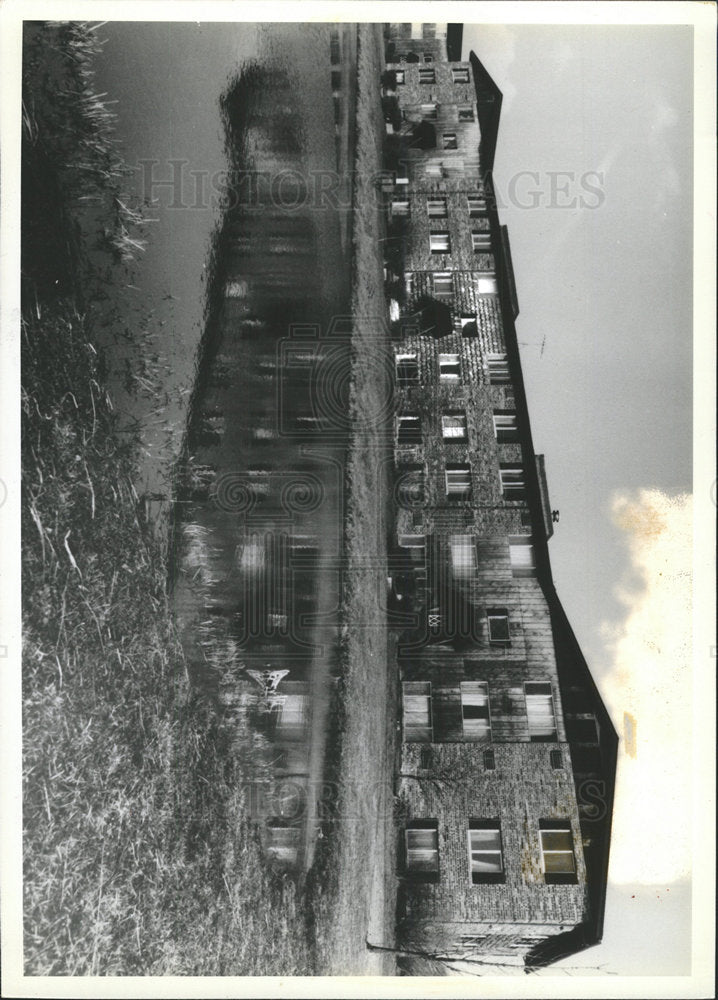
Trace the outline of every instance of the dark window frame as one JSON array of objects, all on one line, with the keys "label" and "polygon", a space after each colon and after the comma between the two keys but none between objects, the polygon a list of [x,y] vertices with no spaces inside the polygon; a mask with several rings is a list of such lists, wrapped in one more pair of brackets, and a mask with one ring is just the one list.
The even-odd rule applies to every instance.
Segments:
[{"label": "dark window frame", "polygon": [[[505,854],[500,820],[498,818],[484,819],[470,818],[467,834],[467,841],[469,861],[469,872],[472,885],[501,884],[506,882]],[[490,872],[476,872],[472,869],[473,853],[499,854],[500,871]],[[484,851],[472,847],[471,831],[489,831],[498,835],[499,850],[484,849]]]},{"label": "dark window frame", "polygon": [[[441,866],[438,824],[438,820],[433,818],[415,819],[408,822],[403,831],[402,841],[403,851],[402,866],[405,876],[412,881],[434,883],[439,882]],[[416,830],[432,831],[435,835],[434,839],[436,846],[431,848],[435,854],[435,868],[429,869],[418,869],[410,867],[410,860],[409,833]]]},{"label": "dark window frame", "polygon": [[[539,835],[542,863],[545,883],[554,885],[571,884],[578,884],[578,870],[576,854],[576,842],[570,820],[564,819],[557,819],[551,820],[539,819]],[[568,834],[570,841],[570,851],[566,850],[551,849],[544,847],[544,835],[552,833]],[[546,854],[553,856],[559,855],[571,858],[572,870],[550,872],[546,871]]]},{"label": "dark window frame", "polygon": [[[487,620],[487,628],[488,640],[491,645],[502,647],[510,646],[511,642],[510,631],[510,618],[508,609],[503,606],[498,608],[487,608],[486,614]],[[492,622],[505,622],[505,629],[506,633],[505,637],[497,636],[492,634]]]}]

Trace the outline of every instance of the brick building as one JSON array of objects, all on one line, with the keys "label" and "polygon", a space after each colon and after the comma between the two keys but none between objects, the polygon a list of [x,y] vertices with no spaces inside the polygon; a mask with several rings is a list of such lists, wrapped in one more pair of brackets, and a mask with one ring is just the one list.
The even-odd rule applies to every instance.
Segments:
[{"label": "brick building", "polygon": [[405,948],[435,954],[542,965],[601,940],[617,738],[555,592],[547,554],[552,522],[542,458],[533,452],[514,323],[518,310],[507,231],[498,220],[491,178],[502,95],[474,54],[461,61],[461,26],[397,24],[385,27],[387,65],[381,82],[386,126],[386,271],[399,399],[394,441],[396,511],[391,566],[393,622],[398,635],[398,671],[402,688],[402,746],[397,788],[400,812],[400,942]]}]

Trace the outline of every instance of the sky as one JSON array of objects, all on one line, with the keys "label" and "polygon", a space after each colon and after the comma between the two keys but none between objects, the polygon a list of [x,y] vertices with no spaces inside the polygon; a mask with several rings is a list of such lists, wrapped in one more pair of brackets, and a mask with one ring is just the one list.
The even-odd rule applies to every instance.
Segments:
[{"label": "sky", "polygon": [[[612,498],[644,488],[676,495],[692,490],[692,30],[682,26],[497,26],[465,27],[464,52],[474,49],[504,94],[494,173],[510,235],[520,310],[517,326],[535,448],[545,453],[551,504],[562,512],[550,546],[555,583],[590,662],[599,675],[607,669],[601,623],[624,615],[615,586],[628,569],[624,534],[611,517]],[[586,192],[589,183],[600,195]]]},{"label": "sky", "polygon": [[504,95],[494,169],[502,222],[508,226],[520,309],[517,328],[535,450],[545,454],[550,503],[561,512],[549,549],[556,588],[621,738],[604,943],[568,963],[632,975],[651,969],[664,976],[685,973],[689,963],[690,905],[691,784],[684,776],[692,722],[691,654],[692,482],[692,192],[693,103],[692,27],[464,25],[464,59],[473,49]]}]

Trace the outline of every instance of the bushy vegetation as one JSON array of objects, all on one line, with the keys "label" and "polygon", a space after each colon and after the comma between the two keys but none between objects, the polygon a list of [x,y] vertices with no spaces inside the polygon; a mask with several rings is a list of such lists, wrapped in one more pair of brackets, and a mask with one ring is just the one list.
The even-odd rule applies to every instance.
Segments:
[{"label": "bushy vegetation", "polygon": [[[297,887],[267,867],[245,815],[243,796],[247,762],[222,726],[215,706],[192,693],[166,592],[166,552],[143,521],[134,484],[139,433],[120,421],[108,387],[113,335],[108,329],[108,290],[127,262],[121,247],[139,249],[138,218],[122,215],[119,245],[98,248],[81,222],[84,202],[92,196],[100,234],[118,232],[116,209],[127,204],[117,185],[123,171],[112,133],[113,116],[93,89],[90,63],[96,44],[90,30],[80,25],[33,25],[24,72],[22,396],[23,714],[25,968],[28,975],[162,975],[299,974],[311,971]],[[152,393],[156,374],[129,326],[122,334],[133,349],[123,356],[128,381]]]}]

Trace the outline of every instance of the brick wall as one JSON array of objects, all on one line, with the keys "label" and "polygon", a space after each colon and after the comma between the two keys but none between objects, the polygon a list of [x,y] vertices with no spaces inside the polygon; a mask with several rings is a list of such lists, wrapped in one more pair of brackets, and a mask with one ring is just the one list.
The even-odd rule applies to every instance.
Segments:
[{"label": "brick wall", "polygon": [[[400,149],[409,182],[386,190],[391,233],[391,198],[408,200],[408,212],[395,222],[397,237],[403,239],[401,312],[394,333],[395,353],[416,358],[417,381],[397,388],[397,428],[394,454],[396,478],[409,469],[423,481],[423,499],[395,507],[395,544],[404,534],[424,534],[426,546],[423,558],[411,563],[417,584],[401,606],[416,617],[400,636],[397,665],[401,681],[430,683],[432,730],[424,732],[425,743],[404,742],[398,788],[404,819],[398,834],[401,850],[406,822],[435,820],[439,839],[439,876],[436,882],[406,878],[403,939],[425,949],[465,948],[464,938],[476,938],[468,947],[487,954],[525,954],[542,938],[566,931],[588,919],[586,878],[575,790],[562,710],[550,614],[541,584],[530,572],[517,574],[510,562],[509,537],[545,534],[543,523],[534,523],[527,498],[506,499],[500,481],[501,464],[529,465],[535,458],[518,441],[531,439],[518,426],[514,441],[498,442],[493,411],[514,412],[514,369],[502,385],[490,377],[489,356],[507,353],[499,291],[486,292],[479,279],[494,271],[501,243],[498,222],[491,210],[470,216],[469,198],[485,193],[477,156],[481,139],[471,65],[434,62],[435,84],[418,82],[424,63],[393,65],[405,74],[396,91],[404,122],[417,122],[428,113],[420,105],[437,104],[436,113],[428,116],[437,131],[437,150]],[[503,883],[474,885],[471,880],[467,830],[470,818],[500,820],[505,870]],[[545,884],[538,824],[544,818],[570,822],[577,868],[575,884]],[[531,681],[551,683],[558,743],[531,743],[524,683]],[[462,681],[482,681],[489,687],[490,740],[472,742],[465,733],[461,699]],[[420,332],[422,302],[432,298],[450,307],[452,332],[438,337]],[[450,535],[468,535],[475,551],[475,568],[454,578],[450,558]],[[449,462],[470,465],[471,497],[447,497],[445,473]],[[510,642],[499,645],[488,638],[487,609],[507,610]],[[398,440],[399,415],[420,417],[420,439],[405,445]],[[465,415],[465,437],[444,439],[441,415],[451,413]],[[459,378],[440,378],[440,354],[459,356]],[[449,233],[449,252],[432,252],[429,237],[436,232]],[[427,612],[439,600],[443,631],[432,635]],[[433,284],[437,270],[454,275],[450,294]],[[428,214],[428,199],[445,198],[446,214]],[[445,132],[457,135],[457,150],[442,149]],[[470,82],[456,83],[452,68],[467,68]],[[550,753],[561,747],[563,767],[553,769]],[[462,336],[462,318],[475,317],[476,327]],[[494,752],[495,770],[483,766],[486,748]],[[459,120],[459,108],[470,106],[473,120]],[[441,177],[433,177],[426,167],[441,163]],[[395,157],[402,137],[388,138]],[[471,232],[485,234],[476,250]],[[406,25],[391,36],[406,41]],[[415,739],[416,728],[405,731],[405,740]]]},{"label": "brick wall", "polygon": [[[571,769],[552,770],[549,758],[550,745],[525,743],[493,744],[496,770],[485,770],[483,763],[483,745],[468,746],[448,743],[431,746],[431,770],[421,769],[421,744],[403,744],[398,793],[407,817],[437,820],[439,848],[439,878],[435,883],[419,883],[407,878],[404,939],[422,942],[423,949],[442,944],[432,937],[439,930],[426,925],[443,922],[441,933],[485,933],[490,924],[489,936],[511,939],[514,933],[526,933],[525,923],[536,924],[538,933],[560,933],[588,919],[588,903],[578,817]],[[500,823],[505,874],[504,883],[475,885],[471,882],[467,834],[470,819],[496,819]],[[538,826],[542,818],[569,821],[576,854],[577,883],[564,885],[545,884]],[[500,942],[486,942],[495,949]]]},{"label": "brick wall", "polygon": [[[431,66],[421,63],[399,63],[387,64],[387,69],[404,72],[404,83],[397,86],[397,96],[402,107],[416,107],[422,104],[431,103],[468,106],[476,103],[476,97],[471,66],[468,62],[454,63],[435,60]],[[426,69],[434,69],[435,83],[420,83],[421,76]],[[468,72],[468,83],[459,83],[454,81],[454,70],[464,70]]]},{"label": "brick wall", "polygon": [[[521,514],[528,510],[525,501],[503,500],[499,475],[499,463],[528,463],[519,443],[498,443],[494,429],[493,410],[513,411],[513,395],[511,385],[489,385],[486,363],[487,355],[504,351],[500,317],[493,301],[488,301],[484,310],[476,309],[478,336],[467,338],[456,333],[439,339],[418,335],[405,337],[395,344],[396,355],[415,355],[418,367],[418,382],[398,390],[397,414],[418,415],[421,422],[421,442],[403,447],[396,441],[395,460],[398,471],[409,463],[421,463],[425,471],[425,503],[423,513],[426,530],[447,530],[453,521],[457,528],[469,524],[477,534],[495,533],[518,534],[523,532]],[[446,462],[467,462],[471,465],[472,500],[447,500],[444,475]],[[465,413],[467,426],[465,440],[443,440],[441,415],[449,412]],[[440,354],[459,355],[460,378],[451,380],[439,379]],[[407,512],[399,511],[398,531],[406,531]],[[496,567],[502,575],[508,567],[505,559]],[[457,522],[452,512],[461,512]]]},{"label": "brick wall", "polygon": [[[397,173],[406,173],[415,192],[438,193],[449,191],[483,191],[479,168],[481,135],[471,68],[468,63],[448,63],[435,58],[432,64],[398,62],[386,65],[388,69],[398,72],[400,82],[388,93],[397,100],[402,122],[400,131],[405,137],[419,122],[426,121],[435,129],[436,148],[424,150],[412,147],[412,143],[395,141],[391,148],[401,149],[399,156],[402,167]],[[455,70],[468,73],[468,82],[455,82],[453,75]],[[427,72],[434,74],[434,83],[420,82]],[[434,106],[430,115],[427,106]]]},{"label": "brick wall", "polygon": [[[484,233],[488,231],[488,217],[468,218],[467,194],[473,191],[455,190],[439,196],[445,198],[447,205],[446,217],[430,217],[426,202],[437,196],[435,192],[413,191],[410,198],[411,225],[408,230],[405,251],[405,270],[410,273],[415,271],[452,270],[457,272],[480,273],[495,270],[495,260],[492,252],[475,252],[472,245],[471,232]],[[448,232],[450,240],[450,253],[431,252],[429,235],[433,233]]]}]

